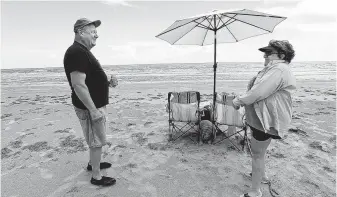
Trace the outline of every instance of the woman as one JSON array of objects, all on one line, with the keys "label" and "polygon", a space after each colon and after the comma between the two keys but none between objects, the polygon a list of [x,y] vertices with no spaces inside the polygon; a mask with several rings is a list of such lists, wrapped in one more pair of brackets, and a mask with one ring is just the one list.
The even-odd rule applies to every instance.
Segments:
[{"label": "woman", "polygon": [[261,181],[265,182],[269,181],[265,173],[265,157],[266,151],[272,139],[281,139],[283,131],[285,131],[291,122],[292,116],[292,105],[291,90],[294,90],[296,85],[296,81],[290,69],[290,65],[289,64],[295,55],[292,45],[287,41],[271,40],[268,46],[258,49],[264,53],[265,67],[248,83],[248,91],[243,95],[236,97],[233,101],[233,105],[237,110],[240,106],[244,106],[246,111],[246,122],[252,132],[251,146],[252,148],[252,186],[251,191],[245,194],[241,195],[241,197],[261,197],[262,193],[260,189]]}]

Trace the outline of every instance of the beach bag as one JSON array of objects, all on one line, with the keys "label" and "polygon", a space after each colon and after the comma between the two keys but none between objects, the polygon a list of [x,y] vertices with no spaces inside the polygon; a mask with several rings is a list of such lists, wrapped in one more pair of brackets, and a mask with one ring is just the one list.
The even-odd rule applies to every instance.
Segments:
[{"label": "beach bag", "polygon": [[242,127],[244,126],[244,118],[245,112],[243,107],[242,107],[238,110],[235,109],[232,103],[232,102],[235,97],[235,95],[230,95],[226,93],[222,93],[217,95],[215,107],[215,121],[220,124],[231,126]]},{"label": "beach bag", "polygon": [[[215,131],[216,133],[216,128],[214,126],[211,122],[212,121],[206,120],[202,120],[200,123],[200,132],[201,140],[203,143],[207,143],[212,140],[213,140],[214,136]],[[213,126],[213,130],[212,128]]]}]

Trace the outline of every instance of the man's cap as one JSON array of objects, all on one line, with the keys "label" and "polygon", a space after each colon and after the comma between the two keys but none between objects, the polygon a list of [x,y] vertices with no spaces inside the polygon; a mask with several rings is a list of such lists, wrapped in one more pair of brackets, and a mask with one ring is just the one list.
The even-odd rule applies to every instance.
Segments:
[{"label": "man's cap", "polygon": [[101,25],[101,21],[100,20],[90,21],[89,19],[85,18],[82,18],[78,19],[74,25],[74,31],[75,33],[80,29],[85,26],[88,26],[86,25],[92,24],[96,27],[97,27]]}]

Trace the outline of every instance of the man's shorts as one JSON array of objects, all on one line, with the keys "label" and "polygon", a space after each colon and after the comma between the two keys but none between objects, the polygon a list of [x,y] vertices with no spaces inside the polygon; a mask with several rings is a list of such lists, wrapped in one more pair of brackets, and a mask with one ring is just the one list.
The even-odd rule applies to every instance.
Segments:
[{"label": "man's shorts", "polygon": [[74,107],[75,109],[76,114],[79,119],[83,132],[86,141],[89,147],[92,148],[102,147],[102,146],[106,145],[106,137],[107,123],[106,125],[107,119],[106,114],[107,114],[106,110],[106,106],[97,109],[102,113],[102,117],[98,119],[93,121],[91,118],[88,110],[85,110]]}]

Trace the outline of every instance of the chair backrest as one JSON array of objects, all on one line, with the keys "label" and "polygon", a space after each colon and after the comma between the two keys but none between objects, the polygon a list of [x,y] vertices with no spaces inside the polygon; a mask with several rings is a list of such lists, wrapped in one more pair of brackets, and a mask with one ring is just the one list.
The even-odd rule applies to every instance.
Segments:
[{"label": "chair backrest", "polygon": [[183,92],[169,92],[168,95],[168,102],[180,103],[183,104],[196,103],[200,104],[200,93],[196,91],[187,91]]},{"label": "chair backrest", "polygon": [[234,100],[235,96],[225,92],[221,92],[223,93],[215,93],[216,95],[216,103],[220,103],[225,105],[232,106],[232,101]]},{"label": "chair backrest", "polygon": [[224,92],[219,94],[216,93],[215,113],[214,115],[215,121],[219,124],[232,126],[243,127],[244,125],[244,119],[245,113],[244,108],[240,108],[239,110],[234,109],[232,102],[235,97],[235,96]]},{"label": "chair backrest", "polygon": [[168,95],[168,103],[167,108],[169,112],[169,120],[179,121],[186,122],[195,122],[199,121],[199,113],[200,97],[200,93],[195,91],[187,91],[185,92],[169,92]]}]

